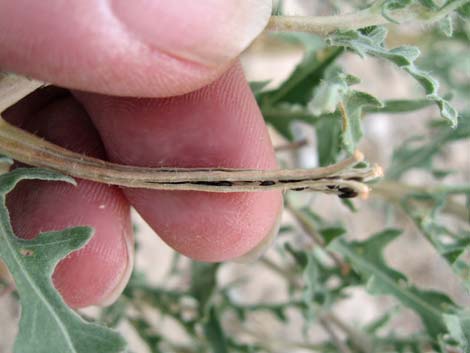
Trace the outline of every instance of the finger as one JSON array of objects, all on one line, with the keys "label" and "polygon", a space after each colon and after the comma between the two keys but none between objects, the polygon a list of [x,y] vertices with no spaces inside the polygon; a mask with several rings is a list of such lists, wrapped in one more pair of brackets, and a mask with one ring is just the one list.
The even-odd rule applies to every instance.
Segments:
[{"label": "finger", "polygon": [[[29,239],[44,231],[58,230],[73,226],[86,225],[95,228],[94,236],[84,248],[70,255],[59,263],[53,275],[53,282],[67,304],[73,307],[85,307],[90,305],[110,303],[120,294],[128,280],[132,267],[133,246],[132,233],[128,203],[121,191],[117,188],[78,179],[78,187],[65,184],[39,181],[23,181],[8,196],[7,202],[14,231],[20,237]],[[78,152],[104,158],[103,148],[96,132],[82,108],[70,97],[50,104],[39,113],[26,119],[23,124],[25,128],[53,142]],[[29,102],[33,104],[38,101],[37,96]]]},{"label": "finger", "polygon": [[2,117],[8,120],[12,124],[19,127],[22,127],[25,120],[33,115],[49,104],[63,97],[71,96],[68,90],[54,86],[45,86],[47,87],[42,87],[33,92],[6,110],[6,112],[2,112]]},{"label": "finger", "polygon": [[46,2],[33,0],[0,1],[0,68],[25,74],[63,86],[96,92],[129,96],[169,96],[189,92],[210,82],[218,76],[240,52],[244,50],[266,25],[271,11],[271,0],[202,0],[198,1],[186,0],[173,1],[155,0],[90,0],[72,1],[50,0]]},{"label": "finger", "polygon": [[[114,161],[127,164],[158,167],[164,166],[187,167],[238,167],[267,169],[276,168],[276,162],[266,127],[241,70],[237,65],[216,82],[198,91],[183,96],[164,99],[128,99],[80,93],[76,93],[88,111],[101,136],[109,158]],[[220,261],[235,258],[248,252],[274,231],[276,221],[282,206],[281,192],[215,194],[202,192],[151,191],[140,189],[126,189],[125,193],[131,203],[144,218],[171,247],[193,259],[205,261]]]}]

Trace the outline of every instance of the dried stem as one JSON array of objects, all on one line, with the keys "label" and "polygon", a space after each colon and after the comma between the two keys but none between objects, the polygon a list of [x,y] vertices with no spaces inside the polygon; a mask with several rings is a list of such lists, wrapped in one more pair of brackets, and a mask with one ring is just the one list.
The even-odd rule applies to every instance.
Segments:
[{"label": "dried stem", "polygon": [[463,5],[469,2],[469,0],[461,0],[452,2],[436,10],[430,9],[419,2],[401,9],[388,10],[386,14],[388,18],[384,17],[383,8],[385,1],[375,1],[372,6],[363,10],[351,13],[332,16],[272,16],[266,29],[267,31],[298,32],[306,32],[318,34],[323,36],[338,30],[353,30],[371,26],[387,24],[393,19],[393,22],[405,23],[409,22],[418,23],[429,23],[438,21]]},{"label": "dried stem", "polygon": [[279,152],[292,151],[298,150],[300,148],[308,145],[308,141],[305,139],[301,139],[303,140],[296,141],[289,143],[288,143],[274,147],[275,152]]},{"label": "dried stem", "polygon": [[[278,189],[284,190],[291,189],[300,191],[305,189],[338,195],[344,197],[367,196],[369,189],[364,183],[381,175],[380,168],[356,169],[351,168],[364,157],[358,151],[351,157],[331,166],[316,169],[266,170],[233,169],[223,168],[146,168],[112,163],[73,152],[49,142],[14,126],[0,118],[0,152],[20,162],[34,166],[49,168],[74,177],[125,187],[167,190],[191,190],[211,192],[241,192],[264,191]],[[30,92],[41,86],[39,82],[9,74],[0,77],[0,91],[4,92],[0,98],[0,107],[5,108],[20,99],[22,95]]]}]

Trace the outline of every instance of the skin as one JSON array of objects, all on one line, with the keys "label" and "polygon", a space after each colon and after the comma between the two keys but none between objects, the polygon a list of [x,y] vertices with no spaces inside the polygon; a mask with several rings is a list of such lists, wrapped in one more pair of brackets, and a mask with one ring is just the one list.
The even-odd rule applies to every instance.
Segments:
[{"label": "skin", "polygon": [[[263,28],[270,13],[270,1],[199,1],[180,1],[170,5],[163,1],[140,0],[135,2],[89,0],[67,3],[57,0],[49,0],[47,4],[31,0],[0,1],[0,68],[29,75],[73,90],[67,91],[52,87],[38,91],[8,110],[3,117],[15,124],[72,150],[117,162],[142,166],[224,167],[276,169],[274,153],[262,118],[236,57]],[[166,243],[186,256],[203,261],[222,261],[237,258],[255,249],[272,235],[282,206],[281,192],[223,194],[122,189],[80,180],[78,187],[35,181],[22,182],[8,197],[13,228],[20,237],[33,238],[38,232],[78,225],[92,225],[96,230],[95,236],[86,247],[61,262],[53,275],[54,283],[68,304],[74,308],[111,303],[119,295],[127,282],[132,269],[133,239],[129,208],[134,207]]]}]

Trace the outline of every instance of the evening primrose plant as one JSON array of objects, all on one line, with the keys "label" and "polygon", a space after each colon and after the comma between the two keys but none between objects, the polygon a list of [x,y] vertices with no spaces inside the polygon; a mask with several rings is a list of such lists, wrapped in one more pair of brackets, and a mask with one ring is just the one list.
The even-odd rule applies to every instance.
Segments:
[{"label": "evening primrose plant", "polygon": [[[467,103],[470,91],[470,0],[377,0],[372,2],[358,1],[330,1],[337,15],[317,17],[283,16],[281,2],[265,31],[276,41],[292,43],[303,50],[303,57],[289,76],[273,89],[269,82],[252,82],[251,86],[266,123],[294,150],[301,145],[292,126],[301,122],[315,132],[319,166],[313,174],[306,174],[299,168],[284,175],[270,174],[270,180],[253,172],[227,179],[225,174],[206,180],[209,174],[189,175],[187,180],[157,179],[169,189],[188,182],[188,189],[208,192],[251,191],[258,191],[266,186],[290,189],[285,196],[285,211],[289,216],[281,227],[279,240],[271,251],[252,265],[252,271],[269,271],[286,291],[285,300],[248,302],[240,297],[240,289],[250,277],[227,282],[220,279],[231,263],[214,264],[190,262],[176,254],[164,282],[155,284],[146,279],[146,274],[136,270],[120,298],[93,318],[85,317],[67,307],[52,284],[51,275],[59,260],[84,246],[93,235],[93,228],[84,226],[40,234],[34,240],[22,240],[14,235],[5,201],[6,195],[23,179],[34,179],[74,184],[73,176],[121,185],[123,178],[91,176],[85,166],[78,163],[73,171],[60,167],[60,153],[56,164],[50,164],[39,155],[30,154],[29,147],[42,144],[32,138],[24,146],[12,143],[14,134],[5,124],[0,125],[0,164],[11,165],[14,159],[42,168],[18,168],[0,175],[0,257],[13,277],[16,290],[11,295],[17,297],[22,308],[18,334],[14,347],[14,353],[115,352],[138,352],[125,341],[129,330],[134,331],[150,352],[245,352],[311,352],[334,353],[413,352],[470,353],[470,310],[451,297],[446,289],[447,278],[441,278],[441,290],[423,288],[389,263],[386,251],[402,237],[404,221],[434,250],[428,266],[438,261],[449,268],[467,303],[470,299],[470,185],[460,171],[441,167],[440,158],[455,144],[463,144],[470,164],[470,108]],[[358,151],[366,133],[364,128],[366,120],[379,114],[396,118],[396,123],[406,125],[411,112],[427,115],[426,124],[419,133],[397,142],[382,179],[380,169],[364,160]],[[377,65],[392,67],[407,76],[416,88],[417,97],[388,100],[357,88],[364,78],[349,73],[346,56],[373,57]],[[336,194],[341,198],[335,205],[354,220],[361,205],[353,197],[366,195],[383,216],[382,229],[358,236],[353,228],[339,216],[325,217],[297,195],[301,188]],[[341,304],[358,288],[372,296],[385,297],[394,303],[366,323],[353,322],[341,316]],[[301,338],[264,331],[249,321],[258,316],[287,333],[294,322],[302,322],[299,328]],[[414,332],[404,332],[397,329],[396,318],[411,311],[420,323]],[[148,311],[171,320],[183,338],[177,342]],[[23,96],[43,85],[34,81],[23,82],[16,90]],[[428,183],[413,184],[406,177],[412,172],[424,174]],[[346,2],[358,8],[345,14],[341,11]],[[120,166],[102,165],[119,174]],[[135,175],[147,175],[150,171],[135,169]],[[326,334],[319,338],[311,332],[321,330]],[[3,101],[2,110],[15,102]],[[0,288],[9,286],[8,282],[0,280]]]}]

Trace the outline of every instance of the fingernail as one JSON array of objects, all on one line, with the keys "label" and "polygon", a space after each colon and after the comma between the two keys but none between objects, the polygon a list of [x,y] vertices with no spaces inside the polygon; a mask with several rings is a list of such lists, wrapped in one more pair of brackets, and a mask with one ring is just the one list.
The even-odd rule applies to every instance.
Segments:
[{"label": "fingernail", "polygon": [[266,236],[258,245],[247,253],[233,260],[234,262],[244,264],[255,262],[257,260],[267,252],[271,247],[279,232],[280,227],[282,218],[283,208],[282,205],[277,216],[274,224]]},{"label": "fingernail", "polygon": [[134,262],[134,250],[135,250],[133,233],[131,230],[127,230],[125,234],[124,234],[127,251],[127,263],[124,270],[121,275],[117,283],[114,288],[109,291],[97,305],[100,306],[108,306],[113,304],[120,296],[128,283],[133,270]]},{"label": "fingernail", "polygon": [[197,1],[191,0],[166,1],[160,0],[111,0],[111,8],[115,16],[124,26],[126,31],[150,47],[173,56],[208,66],[221,65],[231,60],[240,54],[256,38],[266,25],[271,14],[272,0],[201,0]]}]

